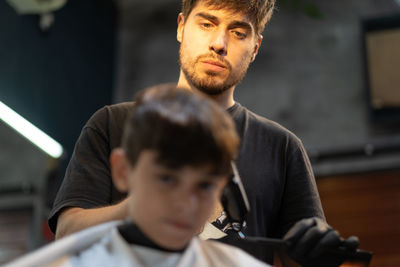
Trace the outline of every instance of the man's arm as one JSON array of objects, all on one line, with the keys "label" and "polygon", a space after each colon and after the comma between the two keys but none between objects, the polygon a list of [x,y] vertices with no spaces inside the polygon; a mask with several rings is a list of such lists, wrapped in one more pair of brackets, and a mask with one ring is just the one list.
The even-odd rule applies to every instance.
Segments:
[{"label": "man's arm", "polygon": [[55,238],[58,239],[73,233],[87,228],[95,225],[114,220],[121,220],[126,218],[127,214],[128,202],[127,198],[121,202],[117,204],[105,207],[89,209],[85,209],[81,208],[73,207],[66,208],[60,211],[60,214],[58,218],[57,227]]},{"label": "man's arm", "polygon": [[292,227],[299,221],[306,218],[317,217],[324,221],[326,220],[324,214],[316,182],[308,156],[302,142],[296,137],[290,139],[287,154],[285,187],[281,205],[280,234],[281,238]]},{"label": "man's arm", "polygon": [[[104,222],[108,219],[116,219],[125,218],[118,211],[120,206],[113,207],[109,206],[118,203],[126,197],[126,195],[116,190],[112,183],[109,162],[109,158],[111,150],[119,146],[121,142],[122,131],[125,119],[129,112],[133,107],[133,103],[123,103],[118,105],[107,106],[95,112],[94,114],[85,125],[76,143],[62,183],[55,200],[48,221],[50,229],[58,238],[67,234],[81,230],[85,227]],[[109,213],[106,209],[101,207],[111,208]],[[98,208],[101,209],[99,214],[96,212]],[[102,209],[106,210],[104,215]],[[57,230],[58,225],[61,229]],[[71,208],[77,208],[75,211]],[[71,227],[69,230],[64,229]]]}]

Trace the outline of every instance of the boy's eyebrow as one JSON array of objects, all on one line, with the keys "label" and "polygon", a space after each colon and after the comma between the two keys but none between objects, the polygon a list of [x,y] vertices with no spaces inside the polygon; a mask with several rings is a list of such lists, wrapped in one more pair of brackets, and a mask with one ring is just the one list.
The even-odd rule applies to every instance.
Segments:
[{"label": "boy's eyebrow", "polygon": [[[252,31],[253,28],[252,27],[250,24],[250,23],[243,21],[238,21],[236,20],[229,23],[229,27],[230,29],[239,28],[244,28],[245,30]],[[215,23],[218,23],[219,21],[218,17],[215,16],[207,13],[201,12],[200,12],[195,15],[196,16],[197,16],[211,21]]]},{"label": "boy's eyebrow", "polygon": [[156,172],[163,173],[167,173],[171,175],[177,175],[175,174],[179,171],[168,166],[164,165],[161,163],[156,170]]}]

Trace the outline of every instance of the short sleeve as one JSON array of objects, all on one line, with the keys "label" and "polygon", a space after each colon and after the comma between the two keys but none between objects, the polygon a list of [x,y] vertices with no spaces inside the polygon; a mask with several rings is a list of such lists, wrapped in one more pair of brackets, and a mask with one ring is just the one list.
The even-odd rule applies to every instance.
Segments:
[{"label": "short sleeve", "polygon": [[309,159],[302,143],[298,138],[293,135],[289,135],[286,168],[285,187],[283,194],[280,215],[280,220],[281,224],[280,231],[280,235],[284,235],[296,222],[304,218],[317,217],[325,220],[321,202],[319,196],[318,190]]},{"label": "short sleeve", "polygon": [[55,232],[59,213],[63,208],[68,207],[92,208],[109,205],[111,204],[112,193],[113,187],[110,172],[109,157],[111,150],[110,144],[109,123],[109,115],[108,108],[104,107],[96,112],[89,120],[83,129],[75,145],[75,147],[66,171],[64,179],[58,192],[51,212],[49,218],[49,225],[51,230]]}]

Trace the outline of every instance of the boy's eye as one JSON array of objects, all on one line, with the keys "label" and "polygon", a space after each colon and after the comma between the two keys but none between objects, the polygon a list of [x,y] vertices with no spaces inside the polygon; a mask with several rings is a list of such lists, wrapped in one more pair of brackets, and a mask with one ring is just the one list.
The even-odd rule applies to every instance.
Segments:
[{"label": "boy's eye", "polygon": [[172,176],[168,175],[164,175],[166,174],[163,175],[159,175],[158,179],[163,183],[166,184],[172,184],[175,180]]},{"label": "boy's eye", "polygon": [[211,182],[203,182],[199,184],[199,188],[203,191],[211,191],[215,189],[216,188],[216,184]]}]

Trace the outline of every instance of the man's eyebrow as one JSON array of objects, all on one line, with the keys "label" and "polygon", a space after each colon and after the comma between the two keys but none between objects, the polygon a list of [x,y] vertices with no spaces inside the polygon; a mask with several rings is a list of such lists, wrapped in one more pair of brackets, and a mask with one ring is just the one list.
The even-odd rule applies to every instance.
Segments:
[{"label": "man's eyebrow", "polygon": [[252,26],[248,23],[243,21],[234,21],[230,23],[229,26],[230,29],[238,28],[242,28],[246,30],[251,32],[253,30]]},{"label": "man's eyebrow", "polygon": [[201,17],[208,20],[215,22],[217,22],[220,20],[217,17],[207,13],[201,12],[197,13],[195,16]]},{"label": "man's eyebrow", "polygon": [[[230,29],[239,28],[243,28],[246,30],[251,32],[253,29],[249,22],[242,21],[233,21],[229,23],[229,27]],[[201,12],[200,12],[195,15],[196,16],[197,16],[211,21],[215,23],[220,21],[219,20],[218,17],[215,16],[207,13]]]}]

